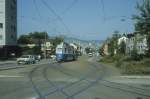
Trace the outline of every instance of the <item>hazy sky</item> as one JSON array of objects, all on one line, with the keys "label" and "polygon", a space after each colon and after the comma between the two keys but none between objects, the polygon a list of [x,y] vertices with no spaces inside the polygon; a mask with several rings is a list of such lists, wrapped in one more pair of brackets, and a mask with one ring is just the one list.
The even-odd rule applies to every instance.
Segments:
[{"label": "hazy sky", "polygon": [[138,2],[142,2],[142,0],[18,0],[18,34],[26,34],[30,32],[39,31],[46,31],[48,32],[50,36],[61,35],[67,35],[73,37],[80,38],[78,39],[95,40],[103,40],[105,39],[112,34],[113,31],[118,30],[123,33],[126,32],[133,32],[134,30],[134,22],[132,19],[131,21],[132,15],[137,13],[136,8],[136,3]]}]

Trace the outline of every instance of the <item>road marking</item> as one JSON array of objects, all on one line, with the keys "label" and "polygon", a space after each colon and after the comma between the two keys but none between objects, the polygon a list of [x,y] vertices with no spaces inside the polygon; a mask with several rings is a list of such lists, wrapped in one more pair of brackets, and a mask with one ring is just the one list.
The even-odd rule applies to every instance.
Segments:
[{"label": "road marking", "polygon": [[0,78],[13,78],[24,77],[24,76],[11,75],[0,75]]},{"label": "road marking", "polygon": [[31,97],[28,99],[39,99],[36,97]]}]

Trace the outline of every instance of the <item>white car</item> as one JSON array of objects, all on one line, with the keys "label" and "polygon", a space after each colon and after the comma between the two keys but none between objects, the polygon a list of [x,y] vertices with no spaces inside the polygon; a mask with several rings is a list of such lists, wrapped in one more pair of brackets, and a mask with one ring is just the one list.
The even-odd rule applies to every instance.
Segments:
[{"label": "white car", "polygon": [[25,55],[21,56],[21,57],[17,59],[17,63],[20,64],[34,64],[36,61],[34,56],[32,55]]},{"label": "white car", "polygon": [[50,58],[52,59],[56,59],[56,55],[51,55]]},{"label": "white car", "polygon": [[89,53],[88,56],[91,57],[94,55],[91,53]]}]

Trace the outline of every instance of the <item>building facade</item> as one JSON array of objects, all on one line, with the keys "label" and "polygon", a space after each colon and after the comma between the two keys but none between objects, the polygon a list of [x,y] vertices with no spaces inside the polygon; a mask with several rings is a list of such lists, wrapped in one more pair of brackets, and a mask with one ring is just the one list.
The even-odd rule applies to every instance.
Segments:
[{"label": "building facade", "polygon": [[107,55],[105,56],[109,55],[108,48],[108,44],[106,42],[103,46],[103,51],[104,55]]},{"label": "building facade", "polygon": [[144,35],[136,34],[129,34],[128,37],[128,39],[126,43],[126,53],[130,55],[134,48],[136,49],[138,54],[145,54],[145,53],[147,49],[147,42],[146,35],[142,36]]},{"label": "building facade", "polygon": [[17,0],[0,0],[0,46],[15,46],[17,43]]},{"label": "building facade", "polygon": [[127,43],[128,39],[126,36],[123,36],[119,38],[118,40],[118,44],[119,46],[122,42]]}]

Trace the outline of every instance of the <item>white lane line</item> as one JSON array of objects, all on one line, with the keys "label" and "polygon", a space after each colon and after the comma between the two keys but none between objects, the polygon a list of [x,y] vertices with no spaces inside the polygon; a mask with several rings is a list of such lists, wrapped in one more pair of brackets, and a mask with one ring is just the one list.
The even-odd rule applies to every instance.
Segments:
[{"label": "white lane line", "polygon": [[11,75],[0,75],[0,78],[13,78],[24,77],[24,76]]},{"label": "white lane line", "polygon": [[30,99],[37,99],[37,97],[29,97],[31,98],[27,98]]}]

